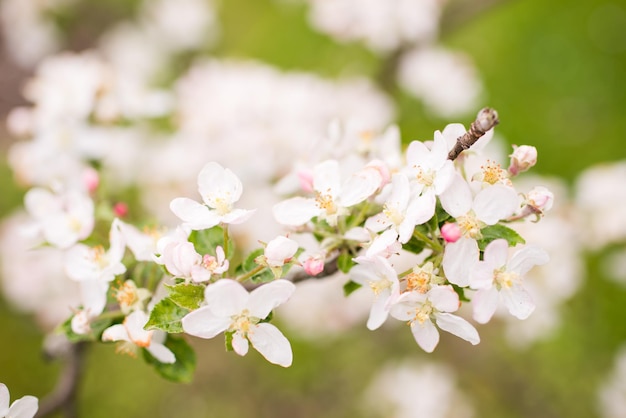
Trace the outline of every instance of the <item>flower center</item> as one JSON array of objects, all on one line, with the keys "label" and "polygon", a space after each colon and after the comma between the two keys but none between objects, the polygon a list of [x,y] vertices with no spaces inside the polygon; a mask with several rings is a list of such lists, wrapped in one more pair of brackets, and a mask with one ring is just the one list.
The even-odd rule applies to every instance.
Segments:
[{"label": "flower center", "polygon": [[251,317],[248,309],[244,309],[240,314],[231,316],[232,322],[229,329],[231,331],[239,332],[246,336],[250,330],[251,326],[256,325],[260,320],[259,318]]},{"label": "flower center", "polygon": [[337,213],[337,206],[336,206],[332,196],[329,194],[323,194],[320,192],[316,192],[316,196],[315,198],[317,206],[321,209],[325,210],[328,216]]},{"label": "flower center", "polygon": [[422,270],[411,273],[405,277],[407,284],[406,291],[416,291],[423,294],[427,292],[430,288],[431,274],[428,273]]},{"label": "flower center", "polygon": [[90,257],[92,262],[96,263],[99,267],[103,269],[105,267],[106,267],[107,262],[106,255],[104,248],[101,246],[96,246],[91,249]]},{"label": "flower center", "polygon": [[384,215],[395,225],[399,225],[403,222],[404,218],[404,215],[396,208],[392,206],[385,204],[383,210]]},{"label": "flower center", "polygon": [[519,275],[513,272],[506,271],[503,266],[503,268],[494,270],[494,282],[499,291],[501,288],[509,288],[519,279]]},{"label": "flower center", "polygon": [[425,171],[422,167],[418,167],[417,170],[416,178],[417,182],[422,184],[427,187],[431,187],[433,185],[435,177],[435,173],[436,172],[431,169]]},{"label": "flower center", "polygon": [[458,217],[457,222],[463,236],[474,239],[478,239],[482,238],[481,229],[485,225],[480,221],[478,220],[473,212],[471,212],[466,215]]},{"label": "flower center", "polygon": [[217,260],[215,257],[208,254],[205,254],[202,259],[202,266],[208,270],[210,271],[214,271],[218,266]]},{"label": "flower center", "polygon": [[136,286],[131,281],[125,281],[115,293],[115,297],[121,307],[130,307],[138,301],[138,298]]},{"label": "flower center", "polygon": [[368,285],[369,285],[374,294],[378,296],[381,292],[392,287],[392,283],[390,280],[385,277],[384,276],[381,280],[375,281],[368,281]]},{"label": "flower center", "polygon": [[417,321],[420,325],[429,320],[431,315],[435,311],[430,302],[427,302],[415,309],[414,317],[411,322],[412,323]]},{"label": "flower center", "polygon": [[223,197],[216,197],[212,199],[211,200],[211,204],[210,206],[215,209],[218,213],[218,214],[222,216],[227,214],[231,212],[232,210],[232,206],[230,200]]}]

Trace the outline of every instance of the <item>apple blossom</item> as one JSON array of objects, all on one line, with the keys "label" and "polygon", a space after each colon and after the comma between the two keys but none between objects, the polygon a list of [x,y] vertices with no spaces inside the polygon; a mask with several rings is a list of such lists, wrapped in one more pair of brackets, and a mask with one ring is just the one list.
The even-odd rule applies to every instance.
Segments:
[{"label": "apple blossom", "polygon": [[493,225],[511,215],[519,206],[519,198],[513,188],[498,184],[486,187],[473,196],[469,184],[457,173],[452,184],[440,197],[442,206],[449,214],[455,218],[462,232],[463,236],[474,239],[478,239],[482,236],[480,230],[489,225]]},{"label": "apple blossom", "polygon": [[36,397],[28,395],[16,400],[10,405],[10,394],[6,385],[0,382],[0,418],[33,418],[38,410],[38,400]]},{"label": "apple blossom", "polygon": [[166,336],[162,331],[146,331],[144,327],[148,321],[148,315],[144,312],[140,310],[136,310],[125,318],[123,324],[116,324],[103,331],[102,338],[103,341],[116,341],[121,342],[117,350],[134,356],[137,348],[144,348],[161,363],[172,363],[176,362],[175,355],[163,344]]},{"label": "apple blossom", "polygon": [[271,312],[275,308],[288,300],[295,290],[295,285],[288,281],[280,279],[263,285],[249,293],[240,283],[230,279],[223,279],[205,287],[205,305],[193,311],[182,318],[182,325],[185,333],[203,338],[212,338],[223,332],[232,333],[232,346],[235,352],[243,357],[248,351],[248,342],[270,362],[285,367],[291,366],[292,360],[292,353],[290,343],[274,325],[263,321]]},{"label": "apple blossom", "polygon": [[342,185],[340,179],[340,168],[337,160],[327,160],[315,166],[313,180],[313,186],[315,193],[315,198],[295,197],[276,204],[273,209],[274,217],[279,223],[289,226],[299,226],[305,224],[315,217],[325,220],[332,226],[337,225],[338,218],[349,213],[348,208],[361,202],[368,198],[380,187],[382,180],[381,173],[377,169],[366,168],[354,174]]},{"label": "apple blossom", "polygon": [[379,256],[365,257],[356,257],[357,265],[352,268],[350,272],[350,276],[351,280],[369,289],[374,295],[375,299],[370,311],[370,315],[367,324],[368,329],[374,330],[380,327],[387,319],[391,305],[398,297],[400,293],[399,284],[397,274],[387,259]]},{"label": "apple blossom", "polygon": [[480,339],[476,330],[471,324],[464,319],[450,313],[459,309],[459,297],[450,285],[445,286],[434,286],[426,293],[411,291],[403,293],[391,307],[390,313],[394,318],[408,322],[414,337],[419,346],[426,352],[433,352],[439,341],[439,333],[435,324],[440,328],[470,342],[474,345],[479,343]]},{"label": "apple blossom", "polygon": [[25,207],[34,220],[44,239],[49,243],[60,248],[65,249],[70,247],[77,242],[88,237],[92,232],[94,225],[94,207],[93,202],[88,196],[76,191],[69,191],[59,194],[55,194],[43,188],[33,188],[28,191],[24,198]]},{"label": "apple blossom", "polygon": [[279,236],[268,242],[264,250],[264,254],[256,258],[255,262],[260,265],[270,268],[276,278],[282,277],[282,268],[285,264],[290,262],[297,252],[299,247],[297,242],[284,236]]},{"label": "apple blossom", "polygon": [[479,261],[473,270],[470,284],[472,288],[478,289],[473,299],[474,319],[481,324],[489,321],[496,310],[499,299],[503,302],[510,314],[520,319],[525,319],[531,314],[535,306],[530,296],[522,285],[523,277],[533,266],[547,263],[550,259],[545,251],[535,246],[529,245],[519,250],[509,259],[508,254],[508,243],[503,239],[498,239],[493,241],[485,248],[483,261]]},{"label": "apple blossom", "polygon": [[240,198],[243,190],[241,180],[231,171],[214,162],[210,162],[203,167],[197,177],[198,189],[203,201],[203,205],[188,198],[176,198],[170,204],[170,208],[174,214],[184,221],[184,225],[193,230],[208,229],[221,223],[226,224],[239,224],[245,221],[253,214],[255,210],[234,209],[234,205]]}]

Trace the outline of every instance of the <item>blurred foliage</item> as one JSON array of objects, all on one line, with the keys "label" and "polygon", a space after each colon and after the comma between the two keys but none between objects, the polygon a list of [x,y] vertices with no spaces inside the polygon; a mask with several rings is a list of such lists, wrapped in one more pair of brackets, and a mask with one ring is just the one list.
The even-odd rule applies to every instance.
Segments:
[{"label": "blurred foliage", "polygon": [[[524,351],[508,347],[498,325],[478,328],[483,342],[475,348],[446,334],[433,356],[422,353],[405,327],[368,332],[364,326],[335,339],[313,343],[292,339],[295,362],[289,370],[270,365],[255,352],[244,358],[225,352],[222,340],[191,340],[198,353],[198,368],[193,385],[174,384],[161,379],[146,363],[115,354],[112,344],[91,347],[83,384],[79,394],[79,416],[108,417],[114,412],[121,417],[353,417],[362,415],[363,391],[376,371],[387,359],[403,358],[432,359],[452,364],[479,417],[489,418],[550,417],[586,418],[596,416],[595,389],[612,365],[614,350],[626,340],[626,328],[623,324],[626,289],[606,280],[599,272],[603,257],[590,253],[586,283],[563,309],[563,325],[553,337]],[[623,79],[626,72],[626,37],[619,13],[610,13],[617,4],[607,1],[584,2],[527,0],[502,2],[457,27],[448,28],[443,44],[471,55],[487,90],[484,103],[499,110],[501,123],[497,130],[509,143],[535,145],[539,150],[538,172],[573,179],[583,168],[602,161],[612,161],[626,157],[622,142],[626,136],[626,90]],[[312,71],[330,77],[359,74],[376,78],[385,63],[358,44],[339,44],[307,27],[305,5],[271,0],[221,0],[220,9],[221,37],[211,53],[220,57],[252,58],[265,61],[284,69]],[[0,299],[0,380],[8,385],[14,399],[28,393],[42,397],[54,387],[59,364],[46,362],[41,352],[42,337],[33,321],[12,311]],[[68,31],[71,47],[82,48],[92,42],[104,27],[133,13],[138,3],[122,0],[83,0],[78,8],[58,17]],[[398,117],[405,140],[430,138],[434,129],[442,129],[448,122],[429,115],[419,102],[392,88],[398,107]],[[13,183],[5,162],[0,162],[0,217],[19,204],[22,192]]]}]

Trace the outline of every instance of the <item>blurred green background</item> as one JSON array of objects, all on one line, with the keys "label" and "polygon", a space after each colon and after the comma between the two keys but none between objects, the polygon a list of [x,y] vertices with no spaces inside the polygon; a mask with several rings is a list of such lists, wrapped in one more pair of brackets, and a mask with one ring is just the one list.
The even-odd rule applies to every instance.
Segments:
[{"label": "blurred green background", "polygon": [[[542,417],[586,418],[598,416],[595,392],[612,366],[616,349],[626,341],[626,289],[602,277],[600,254],[588,254],[586,280],[576,295],[563,306],[563,326],[550,338],[523,350],[508,347],[499,324],[479,328],[483,342],[475,347],[446,334],[432,356],[422,352],[404,327],[367,332],[364,325],[335,339],[313,343],[292,338],[295,362],[289,370],[270,365],[254,351],[244,358],[225,352],[222,340],[193,340],[199,363],[194,382],[189,385],[166,383],[145,363],[115,354],[112,346],[96,346],[89,348],[83,384],[78,394],[78,416],[85,417],[231,417],[362,417],[363,392],[379,367],[389,359],[412,358],[420,360],[432,359],[451,365],[457,374],[459,385],[474,406],[477,417],[494,418]],[[580,171],[595,163],[625,159],[626,119],[626,2],[608,1],[525,0],[484,2],[452,2],[444,19],[443,44],[471,55],[486,89],[484,104],[496,108],[501,116],[498,131],[510,143],[535,145],[539,150],[538,173],[559,176],[571,183]],[[285,69],[307,70],[329,77],[350,74],[377,75],[385,62],[358,44],[338,44],[308,27],[304,5],[266,0],[224,0],[219,3],[221,38],[211,53],[221,57],[253,57]],[[0,299],[0,382],[7,384],[14,398],[28,394],[42,397],[53,388],[61,365],[46,361],[41,353],[42,336],[31,319],[11,311],[6,302]],[[74,12],[63,18],[71,48],[87,47],[103,27],[133,12],[135,3],[122,0],[83,0]],[[396,101],[403,140],[431,138],[432,132],[453,121],[468,125],[472,120],[443,120],[430,116],[418,101],[392,87],[391,93]],[[20,205],[23,191],[14,186],[3,152],[0,167],[0,217]],[[3,151],[10,140],[3,137]]]}]

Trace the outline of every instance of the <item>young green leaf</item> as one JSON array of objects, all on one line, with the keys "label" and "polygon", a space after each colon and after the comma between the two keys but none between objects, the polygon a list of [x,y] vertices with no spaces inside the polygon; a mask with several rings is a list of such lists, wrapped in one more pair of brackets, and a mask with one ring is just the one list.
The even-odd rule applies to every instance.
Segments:
[{"label": "young green leaf", "polygon": [[169,297],[174,303],[183,308],[190,310],[197,309],[204,300],[204,294],[205,286],[196,284],[179,283],[174,285],[165,285],[169,293]]},{"label": "young green leaf", "polygon": [[346,282],[343,287],[345,297],[349,296],[352,293],[358,289],[362,287],[362,285],[353,281],[349,280],[351,281]]},{"label": "young green leaf", "polygon": [[487,245],[491,242],[497,239],[505,239],[511,248],[519,244],[524,244],[525,242],[524,238],[517,233],[516,231],[501,224],[495,224],[497,225],[488,226],[482,229],[481,228],[482,239],[479,240],[478,243],[480,250],[484,250]]},{"label": "young green leaf", "polygon": [[183,332],[181,320],[190,310],[182,307],[173,302],[170,298],[165,298],[155,305],[155,306],[151,312],[150,317],[143,329],[150,330],[158,329],[169,333],[179,333]]}]

